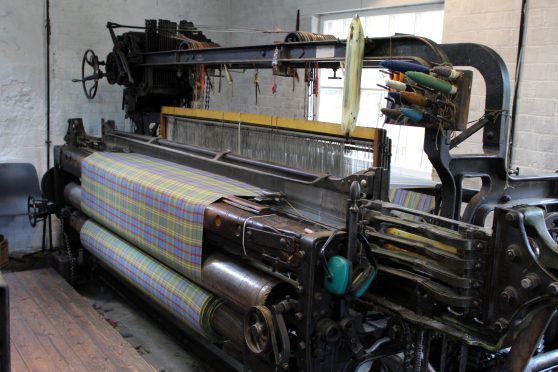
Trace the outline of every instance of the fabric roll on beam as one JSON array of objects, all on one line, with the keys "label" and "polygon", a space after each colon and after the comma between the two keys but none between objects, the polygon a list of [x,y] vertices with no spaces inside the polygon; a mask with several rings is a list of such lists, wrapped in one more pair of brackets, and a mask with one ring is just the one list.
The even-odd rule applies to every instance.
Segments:
[{"label": "fabric roll on beam", "polygon": [[99,222],[122,238],[193,281],[200,283],[201,275],[203,220],[205,207],[226,195],[245,196],[254,196],[262,193],[262,190],[247,184],[189,167],[137,154],[98,152],[86,158],[82,163],[82,184],[81,209],[88,216]]},{"label": "fabric roll on beam", "polygon": [[80,234],[80,240],[85,248],[110,268],[118,273],[131,284],[157,303],[165,308],[194,330],[206,336],[210,336],[214,334],[211,327],[212,317],[223,302],[213,295],[197,286],[110,232],[91,220],[87,220],[83,225]]}]

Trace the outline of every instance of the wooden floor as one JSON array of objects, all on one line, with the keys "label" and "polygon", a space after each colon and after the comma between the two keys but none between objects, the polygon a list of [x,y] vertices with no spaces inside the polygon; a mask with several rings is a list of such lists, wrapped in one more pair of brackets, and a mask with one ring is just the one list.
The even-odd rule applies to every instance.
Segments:
[{"label": "wooden floor", "polygon": [[54,271],[50,269],[37,270],[3,274],[8,285],[10,297],[11,364],[13,371],[123,371],[155,371],[119,333],[98,314],[85,299],[80,296],[75,290]]}]

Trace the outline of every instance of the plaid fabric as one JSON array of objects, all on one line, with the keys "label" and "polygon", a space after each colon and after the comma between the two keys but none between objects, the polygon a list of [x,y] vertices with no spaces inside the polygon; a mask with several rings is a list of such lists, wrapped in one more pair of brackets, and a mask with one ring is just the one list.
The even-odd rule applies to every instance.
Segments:
[{"label": "plaid fabric", "polygon": [[192,168],[137,154],[98,152],[86,158],[82,163],[82,210],[88,215],[135,246],[196,282],[200,282],[203,226],[203,218],[205,207],[226,195],[251,196],[261,193],[260,189],[244,183]]},{"label": "plaid fabric", "polygon": [[435,206],[435,197],[428,195],[402,189],[390,189],[389,194],[389,199],[392,203],[408,208],[424,212],[429,212],[433,210]]},{"label": "plaid fabric", "polygon": [[133,285],[194,329],[203,334],[211,334],[210,319],[216,308],[222,304],[220,300],[184,278],[152,258],[138,250],[126,242],[89,219],[84,225],[80,233],[80,240],[85,248],[107,265],[129,281]]}]

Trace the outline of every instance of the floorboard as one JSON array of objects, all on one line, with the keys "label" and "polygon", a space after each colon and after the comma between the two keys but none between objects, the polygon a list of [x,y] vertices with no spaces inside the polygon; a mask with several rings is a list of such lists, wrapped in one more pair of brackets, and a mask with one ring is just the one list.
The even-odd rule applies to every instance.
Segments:
[{"label": "floorboard", "polygon": [[3,274],[8,285],[10,296],[10,318],[11,355],[12,371],[20,371],[154,371],[153,367],[146,362],[127,341],[91,307],[89,303],[55,272],[51,269],[43,269]]}]

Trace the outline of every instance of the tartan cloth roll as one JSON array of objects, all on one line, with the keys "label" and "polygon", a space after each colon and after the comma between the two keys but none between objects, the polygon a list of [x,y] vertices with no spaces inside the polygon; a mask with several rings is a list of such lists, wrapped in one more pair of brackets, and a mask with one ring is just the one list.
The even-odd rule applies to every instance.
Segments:
[{"label": "tartan cloth roll", "polygon": [[210,324],[214,311],[224,302],[199,287],[118,237],[91,220],[87,220],[80,231],[80,239],[84,247],[91,253],[123,277],[130,283],[160,305],[164,307],[190,327],[202,334],[210,336],[213,334]]},{"label": "tartan cloth roll", "polygon": [[138,154],[124,153],[96,152],[85,159],[82,163],[82,195],[81,206],[84,213],[135,246],[192,280],[199,283],[201,279],[203,220],[205,207],[226,195],[251,196],[261,194],[262,190],[250,185],[193,168]]}]

